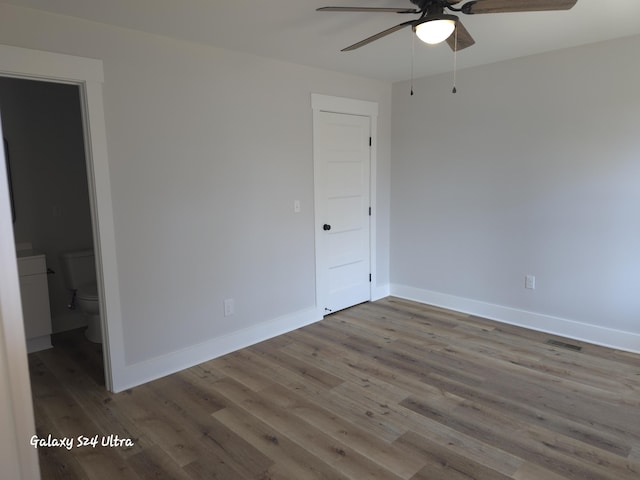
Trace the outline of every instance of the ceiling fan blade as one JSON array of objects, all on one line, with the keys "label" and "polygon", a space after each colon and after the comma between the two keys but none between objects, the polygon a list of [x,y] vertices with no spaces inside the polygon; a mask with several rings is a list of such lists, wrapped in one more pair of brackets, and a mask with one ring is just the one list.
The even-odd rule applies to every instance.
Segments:
[{"label": "ceiling fan blade", "polygon": [[413,14],[420,13],[420,11],[415,9],[399,8],[388,8],[366,7],[322,7],[315,10],[317,11],[340,12],[371,12],[394,13],[406,13]]},{"label": "ceiling fan blade", "polygon": [[[453,51],[458,51],[471,46],[475,44],[475,40],[471,36],[460,20],[456,21],[456,31],[446,39],[447,43]],[[456,40],[456,33],[457,35],[457,43]]]},{"label": "ceiling fan blade", "polygon": [[463,5],[461,11],[466,14],[480,14],[495,13],[518,12],[540,11],[563,10],[571,9],[577,2],[577,0],[474,0]]},{"label": "ceiling fan blade", "polygon": [[374,41],[384,37],[401,29],[407,26],[412,25],[417,21],[414,20],[410,21],[404,22],[374,35],[354,44],[343,49],[340,51],[351,51],[357,49]]}]

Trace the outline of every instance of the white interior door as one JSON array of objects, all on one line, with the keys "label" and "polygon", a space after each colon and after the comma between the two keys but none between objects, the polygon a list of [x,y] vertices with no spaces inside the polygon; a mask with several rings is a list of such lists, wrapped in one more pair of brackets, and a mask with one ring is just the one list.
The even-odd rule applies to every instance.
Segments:
[{"label": "white interior door", "polygon": [[368,116],[356,115],[319,111],[314,114],[314,169],[315,175],[317,298],[319,309],[328,314],[371,299],[370,240],[370,176],[371,154],[371,122]]},{"label": "white interior door", "polygon": [[[40,479],[37,450],[29,447],[29,440],[35,432],[35,424],[29,375],[20,286],[15,251],[15,246],[7,170],[5,160],[4,143],[0,143],[0,266],[0,343],[0,423],[3,427],[0,443],[0,465],[2,465],[2,478],[23,479]],[[0,114],[0,138],[3,138]]]}]

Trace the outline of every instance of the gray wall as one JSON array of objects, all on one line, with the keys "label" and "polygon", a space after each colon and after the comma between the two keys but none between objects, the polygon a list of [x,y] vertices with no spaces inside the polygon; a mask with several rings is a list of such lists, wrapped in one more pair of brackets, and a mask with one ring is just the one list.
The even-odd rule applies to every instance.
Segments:
[{"label": "gray wall", "polygon": [[[640,266],[640,223],[637,216],[640,205],[640,137],[638,129],[640,114],[640,63],[634,60],[640,47],[639,36],[458,71],[458,94],[451,95],[451,74],[416,80],[416,95],[410,98],[406,82],[393,85],[391,252],[392,292],[412,292],[412,296],[424,299],[446,298],[450,306],[472,305],[471,311],[484,310],[483,303],[534,313],[532,326],[554,329],[553,318],[576,322],[567,332],[580,338],[591,325],[640,334],[640,297],[637,276]],[[524,276],[531,273],[537,277],[537,290],[524,290]]]},{"label": "gray wall", "polygon": [[[383,285],[388,282],[388,228],[391,90],[390,84],[246,55],[3,4],[0,8],[0,43],[100,59],[104,66],[104,98],[126,365],[139,364],[244,330],[315,307],[312,130],[311,92],[379,102],[378,135],[378,224],[377,281]],[[225,298],[235,298],[236,315],[224,318],[222,305]],[[301,200],[302,213],[293,214],[293,199]]]},{"label": "gray wall", "polygon": [[74,86],[0,77],[0,108],[2,112],[3,133],[9,143],[16,215],[14,226],[14,236],[17,244],[30,243],[34,248],[46,254],[47,266],[55,271],[55,275],[49,275],[49,292],[54,332],[63,326],[56,324],[56,318],[67,315],[70,297],[64,283],[59,262],[60,253],[76,249],[91,248],[93,244],[82,127],[78,88]]}]

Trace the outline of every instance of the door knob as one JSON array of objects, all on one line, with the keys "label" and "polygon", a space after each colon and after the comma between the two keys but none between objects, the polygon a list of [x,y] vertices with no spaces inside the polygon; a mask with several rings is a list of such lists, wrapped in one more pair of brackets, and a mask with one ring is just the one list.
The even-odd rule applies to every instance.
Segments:
[{"label": "door knob", "polygon": [[323,226],[323,230],[326,231],[332,230],[331,229],[331,225],[327,224],[324,224]]}]

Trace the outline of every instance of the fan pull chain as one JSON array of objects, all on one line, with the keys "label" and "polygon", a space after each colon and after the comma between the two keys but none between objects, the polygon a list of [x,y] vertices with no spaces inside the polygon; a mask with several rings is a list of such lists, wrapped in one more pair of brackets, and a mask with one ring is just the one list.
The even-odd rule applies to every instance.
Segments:
[{"label": "fan pull chain", "polygon": [[458,47],[457,49],[458,33],[458,26],[456,22],[456,25],[454,35],[454,59],[453,80],[453,87],[452,92],[454,95],[457,91],[456,86],[457,60],[457,53]]},{"label": "fan pull chain", "polygon": [[410,95],[413,96],[414,94],[413,85],[414,73],[415,51],[415,34],[412,30],[411,39],[412,37],[412,46],[411,67],[411,76],[410,91]]}]

